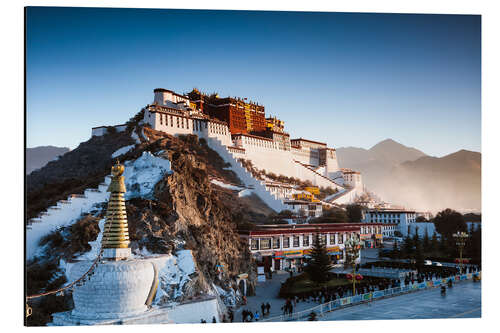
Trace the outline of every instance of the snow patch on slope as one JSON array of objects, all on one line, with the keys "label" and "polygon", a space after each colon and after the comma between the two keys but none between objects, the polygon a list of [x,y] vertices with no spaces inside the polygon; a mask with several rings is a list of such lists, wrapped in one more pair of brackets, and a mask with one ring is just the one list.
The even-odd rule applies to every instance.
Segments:
[{"label": "snow patch on slope", "polygon": [[246,189],[243,187],[241,187],[225,183],[214,179],[210,182],[216,185],[227,189],[234,190],[238,190],[238,191]]},{"label": "snow patch on slope", "polygon": [[177,252],[177,256],[173,255],[159,257],[156,263],[159,270],[159,287],[154,302],[155,305],[159,305],[170,304],[183,295],[183,289],[186,283],[192,280],[190,276],[196,272],[194,261],[191,250],[182,250]]},{"label": "snow patch on slope", "polygon": [[228,189],[238,191],[238,196],[241,197],[249,196],[249,195],[253,194],[253,191],[244,187],[237,186],[230,184],[225,183],[221,181],[213,179],[211,182],[212,183],[218,186]]},{"label": "snow patch on slope", "polygon": [[249,189],[245,189],[243,190],[239,192],[238,191],[238,196],[241,197],[243,197],[248,196],[253,194],[253,191]]},{"label": "snow patch on slope", "polygon": [[115,151],[111,156],[111,158],[115,158],[121,155],[125,154],[135,147],[135,145],[127,145],[129,146],[125,146]]},{"label": "snow patch on slope", "polygon": [[135,140],[136,144],[140,144],[141,143],[140,139],[135,130],[134,130],[131,135],[131,138]]},{"label": "snow patch on slope", "polygon": [[170,161],[160,157],[155,156],[149,152],[143,152],[143,154],[137,159],[133,161],[129,161],[125,162],[125,169],[124,174],[127,191],[125,195],[126,200],[137,197],[148,198],[152,198],[154,188],[157,182],[162,179],[166,173],[172,173]]}]

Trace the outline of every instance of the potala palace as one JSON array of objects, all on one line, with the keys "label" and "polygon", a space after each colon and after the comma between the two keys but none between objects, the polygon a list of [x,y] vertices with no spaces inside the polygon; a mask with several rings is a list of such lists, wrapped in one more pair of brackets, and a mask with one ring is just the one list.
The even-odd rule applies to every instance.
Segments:
[{"label": "potala palace", "polygon": [[[336,156],[336,151],[325,143],[302,138],[291,139],[289,134],[285,130],[283,121],[274,117],[266,117],[264,106],[238,98],[227,97],[222,99],[217,94],[207,95],[195,89],[184,95],[165,89],[159,88],[154,90],[154,102],[143,108],[144,114],[143,123],[155,130],[172,135],[181,135],[192,134],[202,138],[229,163],[235,168],[241,167],[243,161],[250,161],[253,167],[264,172],[296,178],[304,182],[308,181],[314,186],[334,189],[336,193],[325,199],[323,204],[345,204],[353,201],[364,192],[361,173],[352,170],[340,168]],[[263,199],[270,207],[277,211],[288,209],[295,211],[306,208],[308,211],[308,206],[299,202],[292,202],[294,191],[287,190],[287,185],[266,178],[257,185],[249,173],[235,171],[247,185],[256,186],[264,185],[267,196],[271,194],[278,203]],[[102,135],[106,133],[106,126],[92,128],[92,135]],[[117,131],[124,125],[117,125]]]},{"label": "potala palace", "polygon": [[[180,94],[168,89],[158,88],[154,90],[153,102],[142,108],[143,114],[142,124],[154,130],[175,136],[191,134],[206,140],[208,145],[222,157],[247,187],[275,211],[289,210],[299,215],[304,214],[309,217],[317,217],[321,215],[323,206],[341,205],[357,203],[365,207],[362,222],[375,222],[396,223],[400,232],[404,235],[415,232],[433,234],[435,229],[433,223],[416,223],[417,212],[393,206],[372,198],[366,202],[366,192],[360,172],[339,166],[335,149],[322,142],[301,138],[291,139],[289,133],[285,130],[284,121],[274,117],[266,117],[264,106],[254,102],[248,102],[246,98],[230,97],[221,98],[218,94],[205,94],[196,89],[186,94]],[[330,188],[334,193],[320,200],[316,199],[309,191],[300,190],[288,183],[271,179],[269,174],[294,178],[318,188]],[[92,127],[92,136],[101,136],[107,132],[107,126]],[[115,130],[120,131],[125,130],[126,125],[115,125]],[[255,169],[264,175],[257,175],[249,169]],[[391,219],[377,218],[388,215]]]}]

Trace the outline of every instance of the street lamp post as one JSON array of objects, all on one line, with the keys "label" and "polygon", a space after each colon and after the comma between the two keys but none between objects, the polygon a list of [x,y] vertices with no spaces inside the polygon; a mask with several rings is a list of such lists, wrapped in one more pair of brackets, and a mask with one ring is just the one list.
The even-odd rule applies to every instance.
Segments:
[{"label": "street lamp post", "polygon": [[456,245],[457,245],[459,249],[460,263],[460,275],[462,274],[463,270],[463,260],[462,255],[464,247],[465,247],[466,241],[467,240],[469,236],[468,233],[460,231],[458,232],[453,234],[453,238],[454,237],[456,241]]},{"label": "street lamp post", "polygon": [[353,285],[353,296],[357,295],[356,294],[355,286],[356,280],[355,267],[356,269],[356,259],[358,258],[360,251],[360,244],[359,240],[355,237],[352,237],[346,241],[345,246],[346,256],[346,260],[348,264],[352,264],[352,277],[351,277]]}]

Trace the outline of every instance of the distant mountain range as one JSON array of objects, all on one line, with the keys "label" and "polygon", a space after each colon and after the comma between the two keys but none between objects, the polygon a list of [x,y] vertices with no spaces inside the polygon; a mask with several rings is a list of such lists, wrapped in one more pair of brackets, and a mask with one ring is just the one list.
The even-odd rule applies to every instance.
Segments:
[{"label": "distant mountain range", "polygon": [[368,149],[352,147],[338,148],[337,153],[340,166],[357,170],[363,173],[363,181],[367,188],[391,203],[399,204],[419,210],[429,210],[434,212],[447,208],[452,208],[458,210],[481,210],[481,153],[463,150],[439,158],[429,156],[417,149],[405,146],[391,139],[387,139]]},{"label": "distant mountain range", "polygon": [[30,174],[31,172],[44,166],[49,162],[55,159],[59,156],[64,154],[71,149],[65,147],[45,146],[38,146],[40,147],[28,148],[26,150],[26,174]]}]

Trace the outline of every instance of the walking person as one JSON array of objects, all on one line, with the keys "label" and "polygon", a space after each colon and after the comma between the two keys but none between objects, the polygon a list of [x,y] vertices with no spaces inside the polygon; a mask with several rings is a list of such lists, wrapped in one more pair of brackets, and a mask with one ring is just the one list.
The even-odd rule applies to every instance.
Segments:
[{"label": "walking person", "polygon": [[261,303],[261,306],[262,316],[266,315],[265,314],[265,304],[263,303]]},{"label": "walking person", "polygon": [[267,313],[269,316],[270,312],[270,309],[271,307],[269,302],[267,302],[265,306],[266,308]]},{"label": "walking person", "polygon": [[228,315],[230,323],[233,323],[234,318],[234,314],[232,310],[230,308],[229,311]]},{"label": "walking person", "polygon": [[213,316],[212,323],[217,323],[215,316]]},{"label": "walking person", "polygon": [[255,316],[254,317],[256,321],[259,321],[260,316],[258,311],[255,311]]},{"label": "walking person", "polygon": [[242,313],[242,322],[246,322],[247,320],[247,318],[248,314],[246,310],[243,310]]}]

